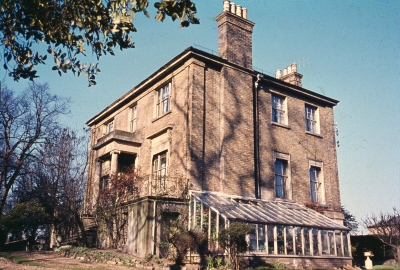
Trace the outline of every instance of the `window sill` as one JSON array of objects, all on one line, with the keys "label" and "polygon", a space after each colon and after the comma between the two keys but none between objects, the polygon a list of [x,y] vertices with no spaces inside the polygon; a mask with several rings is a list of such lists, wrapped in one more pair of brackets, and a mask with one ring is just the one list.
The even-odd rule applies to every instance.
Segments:
[{"label": "window sill", "polygon": [[314,136],[319,138],[323,138],[324,137],[319,134],[314,133],[307,131],[305,131],[306,134]]},{"label": "window sill", "polygon": [[275,122],[271,122],[272,125],[288,129],[290,130],[291,128],[287,125]]},{"label": "window sill", "polygon": [[294,200],[287,198],[281,198],[275,197],[275,201],[288,202],[294,202]]},{"label": "window sill", "polygon": [[165,116],[170,114],[171,112],[171,110],[165,113],[160,116],[157,117],[152,120],[152,122],[154,122],[164,117]]}]

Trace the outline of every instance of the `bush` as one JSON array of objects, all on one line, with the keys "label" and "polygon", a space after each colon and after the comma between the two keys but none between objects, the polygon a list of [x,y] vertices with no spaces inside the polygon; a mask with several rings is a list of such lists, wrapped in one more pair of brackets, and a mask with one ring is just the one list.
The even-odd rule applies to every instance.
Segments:
[{"label": "bush", "polygon": [[227,250],[231,258],[232,267],[237,270],[240,269],[239,254],[246,252],[250,248],[246,240],[246,235],[254,233],[254,228],[250,225],[242,223],[237,222],[233,222],[227,229],[222,229],[218,237],[218,241],[221,247]]}]

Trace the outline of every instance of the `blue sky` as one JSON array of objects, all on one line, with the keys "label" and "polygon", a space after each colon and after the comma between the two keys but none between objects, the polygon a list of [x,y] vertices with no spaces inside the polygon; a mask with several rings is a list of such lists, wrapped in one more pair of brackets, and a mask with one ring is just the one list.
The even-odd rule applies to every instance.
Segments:
[{"label": "blue sky", "polygon": [[[400,208],[400,41],[400,1],[394,0],[333,1],[329,0],[295,0],[279,1],[238,0],[234,2],[248,9],[248,18],[255,23],[253,38],[253,65],[268,74],[274,75],[276,69],[282,69],[295,61],[300,63],[298,70],[303,76],[303,87],[341,101],[335,108],[335,120],[338,124],[340,146],[337,150],[342,204],[360,220],[369,214],[381,211],[391,211],[392,207]],[[168,19],[164,23],[156,22],[139,13],[134,22],[138,32],[132,35],[137,48],[125,51],[116,50],[116,57],[107,56],[101,59],[99,67],[102,71],[97,78],[97,86],[88,88],[86,78],[65,74],[61,77],[51,69],[51,58],[46,66],[39,69],[39,82],[48,82],[54,94],[72,97],[71,115],[63,120],[65,124],[78,129],[82,128],[87,120],[118,98],[186,48],[196,44],[217,52],[217,25],[214,19],[222,10],[222,0],[195,0],[201,24],[182,29]],[[27,81],[14,82],[1,72],[2,83],[19,92],[27,86]],[[153,18],[157,12],[150,6],[149,11]]]}]

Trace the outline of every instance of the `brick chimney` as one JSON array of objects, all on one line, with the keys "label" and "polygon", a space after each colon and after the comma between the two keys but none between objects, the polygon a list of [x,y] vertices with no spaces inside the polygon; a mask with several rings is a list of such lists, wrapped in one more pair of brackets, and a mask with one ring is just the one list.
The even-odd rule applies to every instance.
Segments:
[{"label": "brick chimney", "polygon": [[301,87],[302,85],[302,79],[303,75],[297,72],[297,65],[298,64],[294,63],[283,69],[283,77],[281,72],[282,71],[278,69],[276,72],[276,78],[291,84]]},{"label": "brick chimney", "polygon": [[247,9],[227,0],[224,0],[224,9],[222,13],[217,16],[216,20],[218,24],[219,38],[218,46],[219,56],[229,61],[248,68],[252,68],[252,32],[254,23],[248,20],[247,19]]}]

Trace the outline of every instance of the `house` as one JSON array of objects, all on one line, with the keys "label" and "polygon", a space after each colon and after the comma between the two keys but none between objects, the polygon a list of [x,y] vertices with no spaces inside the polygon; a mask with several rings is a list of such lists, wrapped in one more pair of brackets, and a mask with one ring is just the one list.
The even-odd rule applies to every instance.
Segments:
[{"label": "house", "polygon": [[302,88],[302,75],[298,73],[296,64],[292,64],[272,77],[252,69],[252,32],[254,23],[247,19],[247,9],[225,0],[223,12],[217,17],[219,42],[219,55],[214,55],[192,47],[188,48],[87,122],[91,130],[91,147],[85,205],[86,213],[90,215],[101,189],[107,186],[110,175],[117,174],[124,166],[135,165],[147,179],[140,192],[140,197],[127,202],[127,235],[123,247],[126,252],[143,256],[150,253],[159,254],[158,237],[161,225],[156,216],[157,209],[165,207],[186,207],[181,192],[188,188],[190,227],[205,230],[211,239],[214,234],[234,221],[250,223],[257,229],[249,238],[252,250],[248,255],[259,257],[267,261],[280,260],[293,267],[314,268],[331,268],[351,264],[349,229],[343,226],[338,174],[333,108],[339,101]]}]

